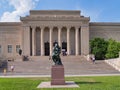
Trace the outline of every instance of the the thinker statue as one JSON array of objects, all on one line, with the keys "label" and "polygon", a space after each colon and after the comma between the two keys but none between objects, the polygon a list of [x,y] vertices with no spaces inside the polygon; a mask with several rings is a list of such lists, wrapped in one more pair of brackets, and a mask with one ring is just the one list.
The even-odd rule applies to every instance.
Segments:
[{"label": "the thinker statue", "polygon": [[53,49],[52,58],[52,59],[56,66],[57,65],[62,65],[61,58],[60,57],[61,49],[59,45],[57,44],[59,43],[55,43],[55,45]]}]

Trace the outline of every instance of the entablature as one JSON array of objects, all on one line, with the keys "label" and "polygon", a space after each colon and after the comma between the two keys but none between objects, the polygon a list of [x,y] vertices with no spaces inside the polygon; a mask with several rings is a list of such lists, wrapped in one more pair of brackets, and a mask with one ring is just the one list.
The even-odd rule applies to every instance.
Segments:
[{"label": "entablature", "polygon": [[25,17],[20,17],[20,20],[23,21],[80,21],[82,20],[86,21],[90,21],[90,17],[32,17],[29,16]]}]

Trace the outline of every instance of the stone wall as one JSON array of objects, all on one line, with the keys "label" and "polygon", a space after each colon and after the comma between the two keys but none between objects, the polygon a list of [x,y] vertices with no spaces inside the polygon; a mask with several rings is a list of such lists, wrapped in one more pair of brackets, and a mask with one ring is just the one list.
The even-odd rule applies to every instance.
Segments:
[{"label": "stone wall", "polygon": [[110,39],[111,38],[117,41],[120,41],[120,23],[106,23],[108,22],[104,23],[94,23],[92,22],[89,24],[90,26],[89,30],[90,28],[90,34],[89,32],[90,36],[90,39],[97,37],[105,38],[106,39]]},{"label": "stone wall", "polygon": [[[22,40],[22,36],[21,23],[15,23],[9,22],[11,23],[0,23],[0,42],[1,48],[0,57],[11,57],[19,55],[18,54],[16,51],[16,45],[18,45],[23,46],[21,44]],[[8,53],[8,45],[12,45],[12,53]]]}]

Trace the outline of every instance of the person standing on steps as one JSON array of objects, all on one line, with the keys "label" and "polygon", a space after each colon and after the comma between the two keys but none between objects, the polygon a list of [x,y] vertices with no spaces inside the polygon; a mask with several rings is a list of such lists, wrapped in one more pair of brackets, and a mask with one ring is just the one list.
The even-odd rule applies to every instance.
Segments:
[{"label": "person standing on steps", "polygon": [[11,71],[13,74],[14,70],[14,65],[11,65]]}]

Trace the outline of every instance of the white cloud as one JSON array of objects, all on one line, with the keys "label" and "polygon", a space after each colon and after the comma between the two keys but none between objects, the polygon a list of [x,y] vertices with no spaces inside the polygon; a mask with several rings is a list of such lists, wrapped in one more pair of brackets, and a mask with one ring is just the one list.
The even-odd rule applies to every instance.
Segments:
[{"label": "white cloud", "polygon": [[94,10],[96,11],[91,10],[93,11],[84,10],[82,13],[82,15],[86,16],[90,16],[91,21],[94,22],[99,21],[101,11],[97,10],[99,11]]},{"label": "white cloud", "polygon": [[76,7],[77,10],[81,10],[81,15],[89,17],[90,15],[90,21],[95,22],[95,21],[99,21],[101,13],[102,13],[102,8],[101,10],[95,9],[91,9],[91,7],[88,11],[88,9],[84,9],[79,6]]},{"label": "white cloud", "polygon": [[29,10],[33,9],[35,6],[35,4],[40,0],[8,0],[10,5],[14,7],[14,11],[10,12],[8,12],[8,11],[3,13],[2,17],[0,19],[1,22],[13,22],[20,21],[19,18],[20,16],[24,16],[25,14],[29,12]]}]

